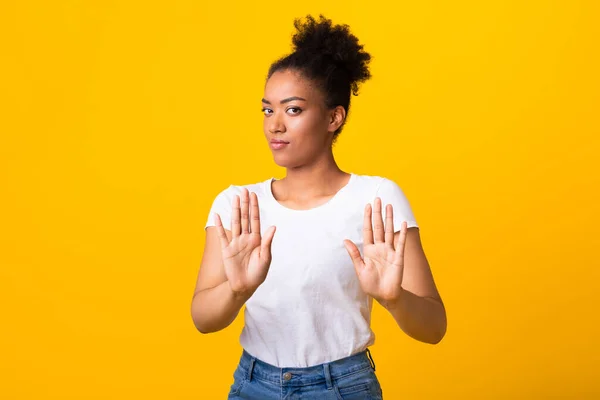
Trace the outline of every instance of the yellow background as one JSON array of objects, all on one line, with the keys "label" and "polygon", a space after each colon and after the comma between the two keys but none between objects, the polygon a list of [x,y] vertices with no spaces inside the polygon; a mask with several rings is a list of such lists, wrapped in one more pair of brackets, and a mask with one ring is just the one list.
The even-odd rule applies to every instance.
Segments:
[{"label": "yellow background", "polygon": [[598,163],[600,124],[599,2],[595,1],[348,1],[320,2],[66,1],[8,1],[0,3],[0,399],[225,399],[241,349],[238,340],[242,319],[217,334],[202,335],[193,328],[189,307],[203,248],[205,219],[214,196],[230,184],[244,184],[281,176],[263,139],[260,106],[265,75],[270,62],[289,51],[294,18],[322,12],[336,23],[347,23],[372,55],[372,79],[363,85],[335,151],[342,170],[391,177],[405,190],[420,225],[423,244],[448,311],[448,335],[436,347],[418,342],[402,333],[389,315],[376,305],[373,324],[378,339],[371,349],[386,399],[485,399],[598,398],[600,393],[598,337],[600,183]]}]

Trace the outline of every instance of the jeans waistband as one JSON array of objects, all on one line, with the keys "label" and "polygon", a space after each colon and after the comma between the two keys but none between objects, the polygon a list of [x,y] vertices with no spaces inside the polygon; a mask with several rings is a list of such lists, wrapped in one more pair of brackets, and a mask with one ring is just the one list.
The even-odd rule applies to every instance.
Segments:
[{"label": "jeans waistband", "polygon": [[253,356],[244,349],[240,359],[239,366],[246,376],[249,381],[255,378],[265,381],[271,382],[278,385],[299,386],[310,385],[325,382],[330,386],[331,381],[353,373],[359,371],[369,368],[375,370],[375,365],[369,349],[344,358],[308,367],[279,367],[265,362]]}]

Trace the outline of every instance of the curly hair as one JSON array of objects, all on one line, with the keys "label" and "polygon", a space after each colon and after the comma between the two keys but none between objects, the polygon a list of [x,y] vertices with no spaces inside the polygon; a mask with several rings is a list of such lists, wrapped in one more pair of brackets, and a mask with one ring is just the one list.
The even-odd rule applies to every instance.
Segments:
[{"label": "curly hair", "polygon": [[[345,108],[347,117],[349,112],[351,95],[358,95],[358,85],[371,77],[368,64],[373,56],[363,50],[363,45],[359,44],[357,37],[351,33],[347,24],[333,25],[331,20],[320,14],[318,22],[309,14],[305,23],[298,18],[294,20],[294,25],[297,31],[292,38],[294,48],[293,52],[273,62],[268,70],[267,81],[274,72],[284,70],[293,70],[298,72],[315,83],[318,88],[324,93],[326,106],[331,109],[339,105]],[[346,119],[334,133],[334,141],[346,123]]]}]

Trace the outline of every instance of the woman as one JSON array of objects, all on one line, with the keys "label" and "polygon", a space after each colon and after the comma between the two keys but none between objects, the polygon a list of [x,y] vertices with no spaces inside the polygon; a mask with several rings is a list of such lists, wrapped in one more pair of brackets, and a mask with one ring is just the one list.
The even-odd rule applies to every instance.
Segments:
[{"label": "woman", "polygon": [[404,332],[417,340],[434,344],[441,340],[446,330],[446,314],[419,239],[419,230],[409,203],[398,185],[386,178],[343,172],[335,163],[332,148],[347,118],[351,93],[357,95],[359,83],[371,77],[367,65],[371,59],[345,25],[334,25],[321,15],[318,22],[309,15],[305,24],[295,20],[294,52],[276,61],[269,70],[263,97],[264,132],[276,163],[288,170],[284,179],[272,178],[256,184],[228,187],[215,197],[206,226],[206,243],[191,310],[195,326],[203,333],[215,332],[229,326],[245,303],[245,323],[240,339],[243,350],[229,395],[233,399],[382,399],[382,392],[368,347],[374,343],[374,334],[369,327],[373,297],[390,312]]}]

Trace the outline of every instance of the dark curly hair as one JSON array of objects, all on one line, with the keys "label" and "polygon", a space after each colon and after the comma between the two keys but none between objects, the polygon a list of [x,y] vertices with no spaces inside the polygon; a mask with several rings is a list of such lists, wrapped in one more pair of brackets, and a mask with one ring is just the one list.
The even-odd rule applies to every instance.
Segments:
[{"label": "dark curly hair", "polygon": [[[266,80],[270,78],[274,72],[284,70],[294,70],[315,83],[324,93],[326,106],[331,109],[339,105],[343,106],[346,111],[346,120],[349,112],[351,94],[358,95],[358,84],[372,77],[367,66],[373,56],[363,50],[363,45],[358,44],[358,38],[350,33],[348,24],[332,25],[332,21],[320,14],[318,22],[309,14],[305,23],[298,18],[294,20],[294,25],[297,31],[292,38],[294,49],[292,53],[277,60],[270,66]],[[334,132],[334,142],[341,131],[346,121]]]}]

